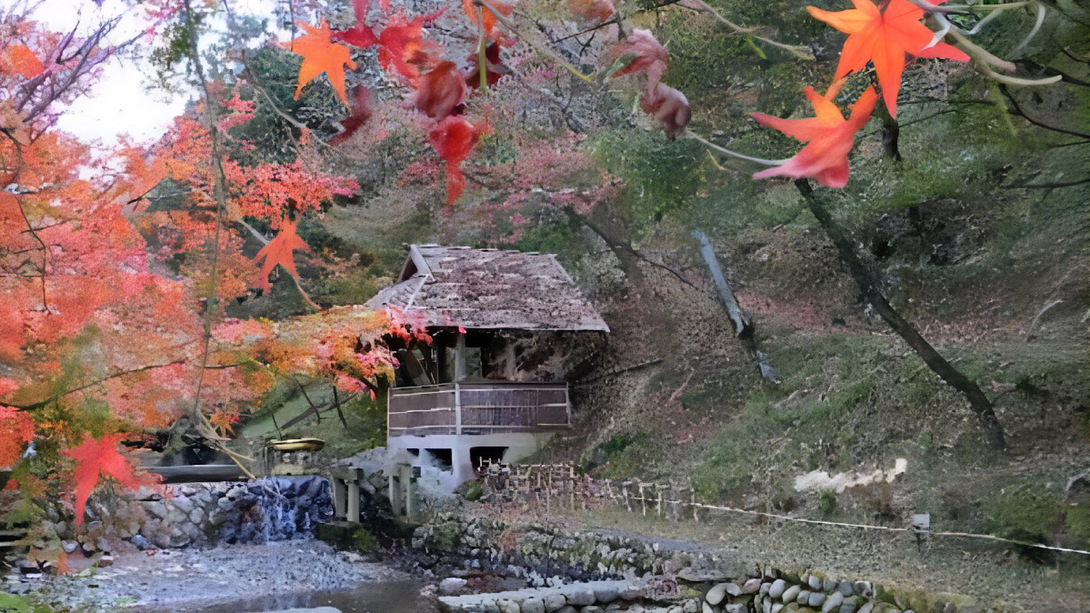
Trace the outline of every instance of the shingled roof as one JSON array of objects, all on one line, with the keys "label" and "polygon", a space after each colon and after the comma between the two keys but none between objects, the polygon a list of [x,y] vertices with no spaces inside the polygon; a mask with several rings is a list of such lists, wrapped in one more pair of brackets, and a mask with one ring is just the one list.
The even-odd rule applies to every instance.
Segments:
[{"label": "shingled roof", "polygon": [[593,306],[584,298],[571,278],[551,254],[527,253],[509,250],[479,249],[433,245],[412,245],[404,267],[396,284],[382,290],[365,304],[373,309],[391,306],[406,310],[423,310],[428,327],[463,327],[467,329],[553,330],[581,330],[609,332],[608,327]]}]

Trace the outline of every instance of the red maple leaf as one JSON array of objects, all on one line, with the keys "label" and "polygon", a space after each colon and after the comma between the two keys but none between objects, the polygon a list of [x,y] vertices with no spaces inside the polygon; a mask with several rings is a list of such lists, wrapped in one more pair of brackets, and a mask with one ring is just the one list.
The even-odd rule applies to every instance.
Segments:
[{"label": "red maple leaf", "polygon": [[414,103],[417,109],[434,119],[441,119],[451,114],[455,108],[462,104],[467,94],[465,78],[457,65],[449,61],[442,61],[436,67],[424,75],[414,96]]},{"label": "red maple leaf", "polygon": [[441,121],[436,128],[429,133],[429,140],[441,158],[445,161],[447,178],[447,203],[452,204],[460,197],[467,181],[461,171],[461,165],[473,149],[480,135],[485,132],[488,128],[476,126],[461,116],[448,116]]},{"label": "red maple leaf", "polygon": [[691,118],[691,108],[684,94],[673,88],[660,83],[653,92],[646,93],[641,97],[640,104],[643,111],[653,116],[661,122],[668,138],[674,140],[682,134]]},{"label": "red maple leaf", "polygon": [[88,437],[77,447],[63,451],[65,455],[77,461],[74,473],[76,484],[75,492],[76,500],[76,526],[82,525],[87,500],[103,475],[111,477],[124,486],[135,489],[145,485],[155,485],[158,481],[150,475],[135,475],[131,462],[117,451],[117,444],[124,435],[120,433],[111,435],[105,435],[98,439]]},{"label": "red maple leaf", "polygon": [[436,43],[423,40],[423,28],[427,23],[428,16],[418,16],[407,22],[402,15],[393,15],[379,36],[379,59],[385,70],[398,73],[409,83],[415,86],[422,73],[436,65],[442,48]]},{"label": "red maple leaf", "polygon": [[823,98],[810,87],[805,88],[804,92],[814,108],[815,117],[802,119],[783,119],[756,112],[752,116],[762,125],[776,129],[800,141],[808,144],[794,156],[781,165],[755,173],[753,178],[763,178],[773,176],[786,176],[796,178],[812,177],[828,187],[841,188],[846,185],[849,173],[847,156],[854,142],[854,136],[862,126],[866,124],[877,101],[877,95],[873,88],[869,88],[862,94],[853,107],[849,119],[845,120],[839,108],[832,102],[843,84],[843,79],[833,84]]},{"label": "red maple leaf", "polygon": [[343,131],[329,140],[329,145],[335,145],[345,141],[361,127],[366,124],[375,111],[371,91],[364,86],[358,85],[353,88],[352,103],[351,101],[352,114],[340,122]]},{"label": "red maple leaf", "polygon": [[378,39],[371,28],[366,25],[367,13],[371,4],[370,0],[353,0],[353,8],[356,19],[356,24],[349,30],[341,32],[334,32],[333,35],[334,40],[347,43],[360,48],[366,48],[378,43]]},{"label": "red maple leaf", "polygon": [[[500,43],[493,41],[486,46],[486,64],[487,84],[490,86],[495,84],[503,76],[511,73],[500,59]],[[480,70],[479,59],[477,53],[471,53],[468,59],[469,64],[471,68],[465,79],[466,84],[471,88],[480,88]]]},{"label": "red maple leaf", "polygon": [[[937,42],[932,45],[934,33],[920,22],[925,11],[907,0],[889,0],[883,11],[869,0],[852,0],[855,9],[837,12],[830,12],[810,6],[806,7],[812,16],[849,35],[845,43],[834,79],[838,79],[852,71],[862,70],[869,60],[873,62],[884,101],[892,117],[896,119],[896,104],[907,53],[922,57],[940,57],[968,62],[969,56],[947,43]],[[941,4],[947,0],[930,1],[934,4]]]},{"label": "red maple leaf", "polygon": [[628,37],[614,46],[610,51],[608,55],[611,61],[621,63],[621,67],[612,74],[613,78],[629,74],[646,71],[648,79],[647,92],[652,93],[656,85],[660,82],[668,61],[668,53],[649,30],[636,28]]},{"label": "red maple leaf", "polygon": [[265,289],[270,289],[271,285],[268,281],[268,276],[277,265],[283,266],[292,276],[298,277],[293,258],[293,251],[297,249],[309,250],[308,245],[298,236],[296,231],[298,219],[290,220],[286,218],[282,222],[280,233],[266,244],[258,253],[254,261],[261,265],[260,278]]},{"label": "red maple leaf", "polygon": [[345,66],[355,70],[356,64],[351,60],[349,48],[331,41],[331,31],[327,23],[323,20],[318,28],[313,28],[303,23],[297,24],[307,33],[284,45],[291,51],[302,56],[303,60],[298,76],[298,84],[293,96],[298,99],[304,85],[324,73],[338,95],[347,103],[345,87]]}]

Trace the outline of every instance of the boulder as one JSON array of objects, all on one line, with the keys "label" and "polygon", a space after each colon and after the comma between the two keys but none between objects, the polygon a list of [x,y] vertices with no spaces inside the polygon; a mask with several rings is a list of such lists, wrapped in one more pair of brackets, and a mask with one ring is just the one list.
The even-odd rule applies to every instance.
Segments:
[{"label": "boulder", "polygon": [[554,593],[552,594],[547,594],[543,596],[542,601],[545,609],[547,613],[552,613],[561,609],[566,605],[566,599],[562,594]]},{"label": "boulder", "polygon": [[782,579],[776,579],[771,585],[768,591],[768,596],[774,599],[779,599],[784,593],[788,587],[787,582]]},{"label": "boulder", "polygon": [[466,579],[451,577],[442,580],[439,585],[439,593],[446,596],[459,594],[465,589],[468,583]]},{"label": "boulder", "polygon": [[797,597],[802,590],[801,586],[795,585],[786,588],[782,593],[782,601],[785,603],[790,603],[794,602]]}]

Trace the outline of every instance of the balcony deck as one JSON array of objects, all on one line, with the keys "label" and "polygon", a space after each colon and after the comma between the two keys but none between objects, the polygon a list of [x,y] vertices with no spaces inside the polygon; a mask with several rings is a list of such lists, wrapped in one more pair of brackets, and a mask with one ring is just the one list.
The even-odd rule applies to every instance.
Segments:
[{"label": "balcony deck", "polygon": [[391,389],[389,394],[388,411],[388,436],[477,435],[508,433],[547,433],[570,429],[570,408],[567,385],[563,383],[464,382]]}]

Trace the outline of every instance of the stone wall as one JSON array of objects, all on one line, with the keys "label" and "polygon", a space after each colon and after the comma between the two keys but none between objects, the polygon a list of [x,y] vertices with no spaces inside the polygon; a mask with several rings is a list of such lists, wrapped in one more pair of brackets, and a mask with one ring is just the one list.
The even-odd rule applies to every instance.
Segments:
[{"label": "stone wall", "polygon": [[[412,537],[419,564],[442,573],[464,575],[484,571],[525,577],[543,591],[520,598],[509,594],[498,600],[485,595],[461,600],[446,597],[440,601],[447,610],[485,613],[533,613],[559,611],[563,613],[599,613],[610,610],[655,613],[936,613],[977,612],[985,610],[964,597],[938,599],[922,593],[896,593],[872,582],[829,577],[815,570],[761,567],[686,542],[657,541],[618,534],[569,531],[532,526],[515,530],[500,521],[481,519],[468,520],[445,514],[418,528]],[[629,587],[589,601],[584,594],[575,601],[554,595],[565,594],[561,582],[594,580],[628,580]]]},{"label": "stone wall", "polygon": [[56,536],[68,554],[80,548],[84,553],[121,551],[134,546],[139,549],[213,546],[221,544],[254,543],[299,538],[312,535],[316,525],[331,518],[333,513],[328,480],[315,476],[261,478],[256,481],[195,483],[167,486],[166,495],[162,490],[145,488],[135,493],[96,493],[89,502],[84,525],[76,529],[70,518],[51,510],[45,538]]}]

